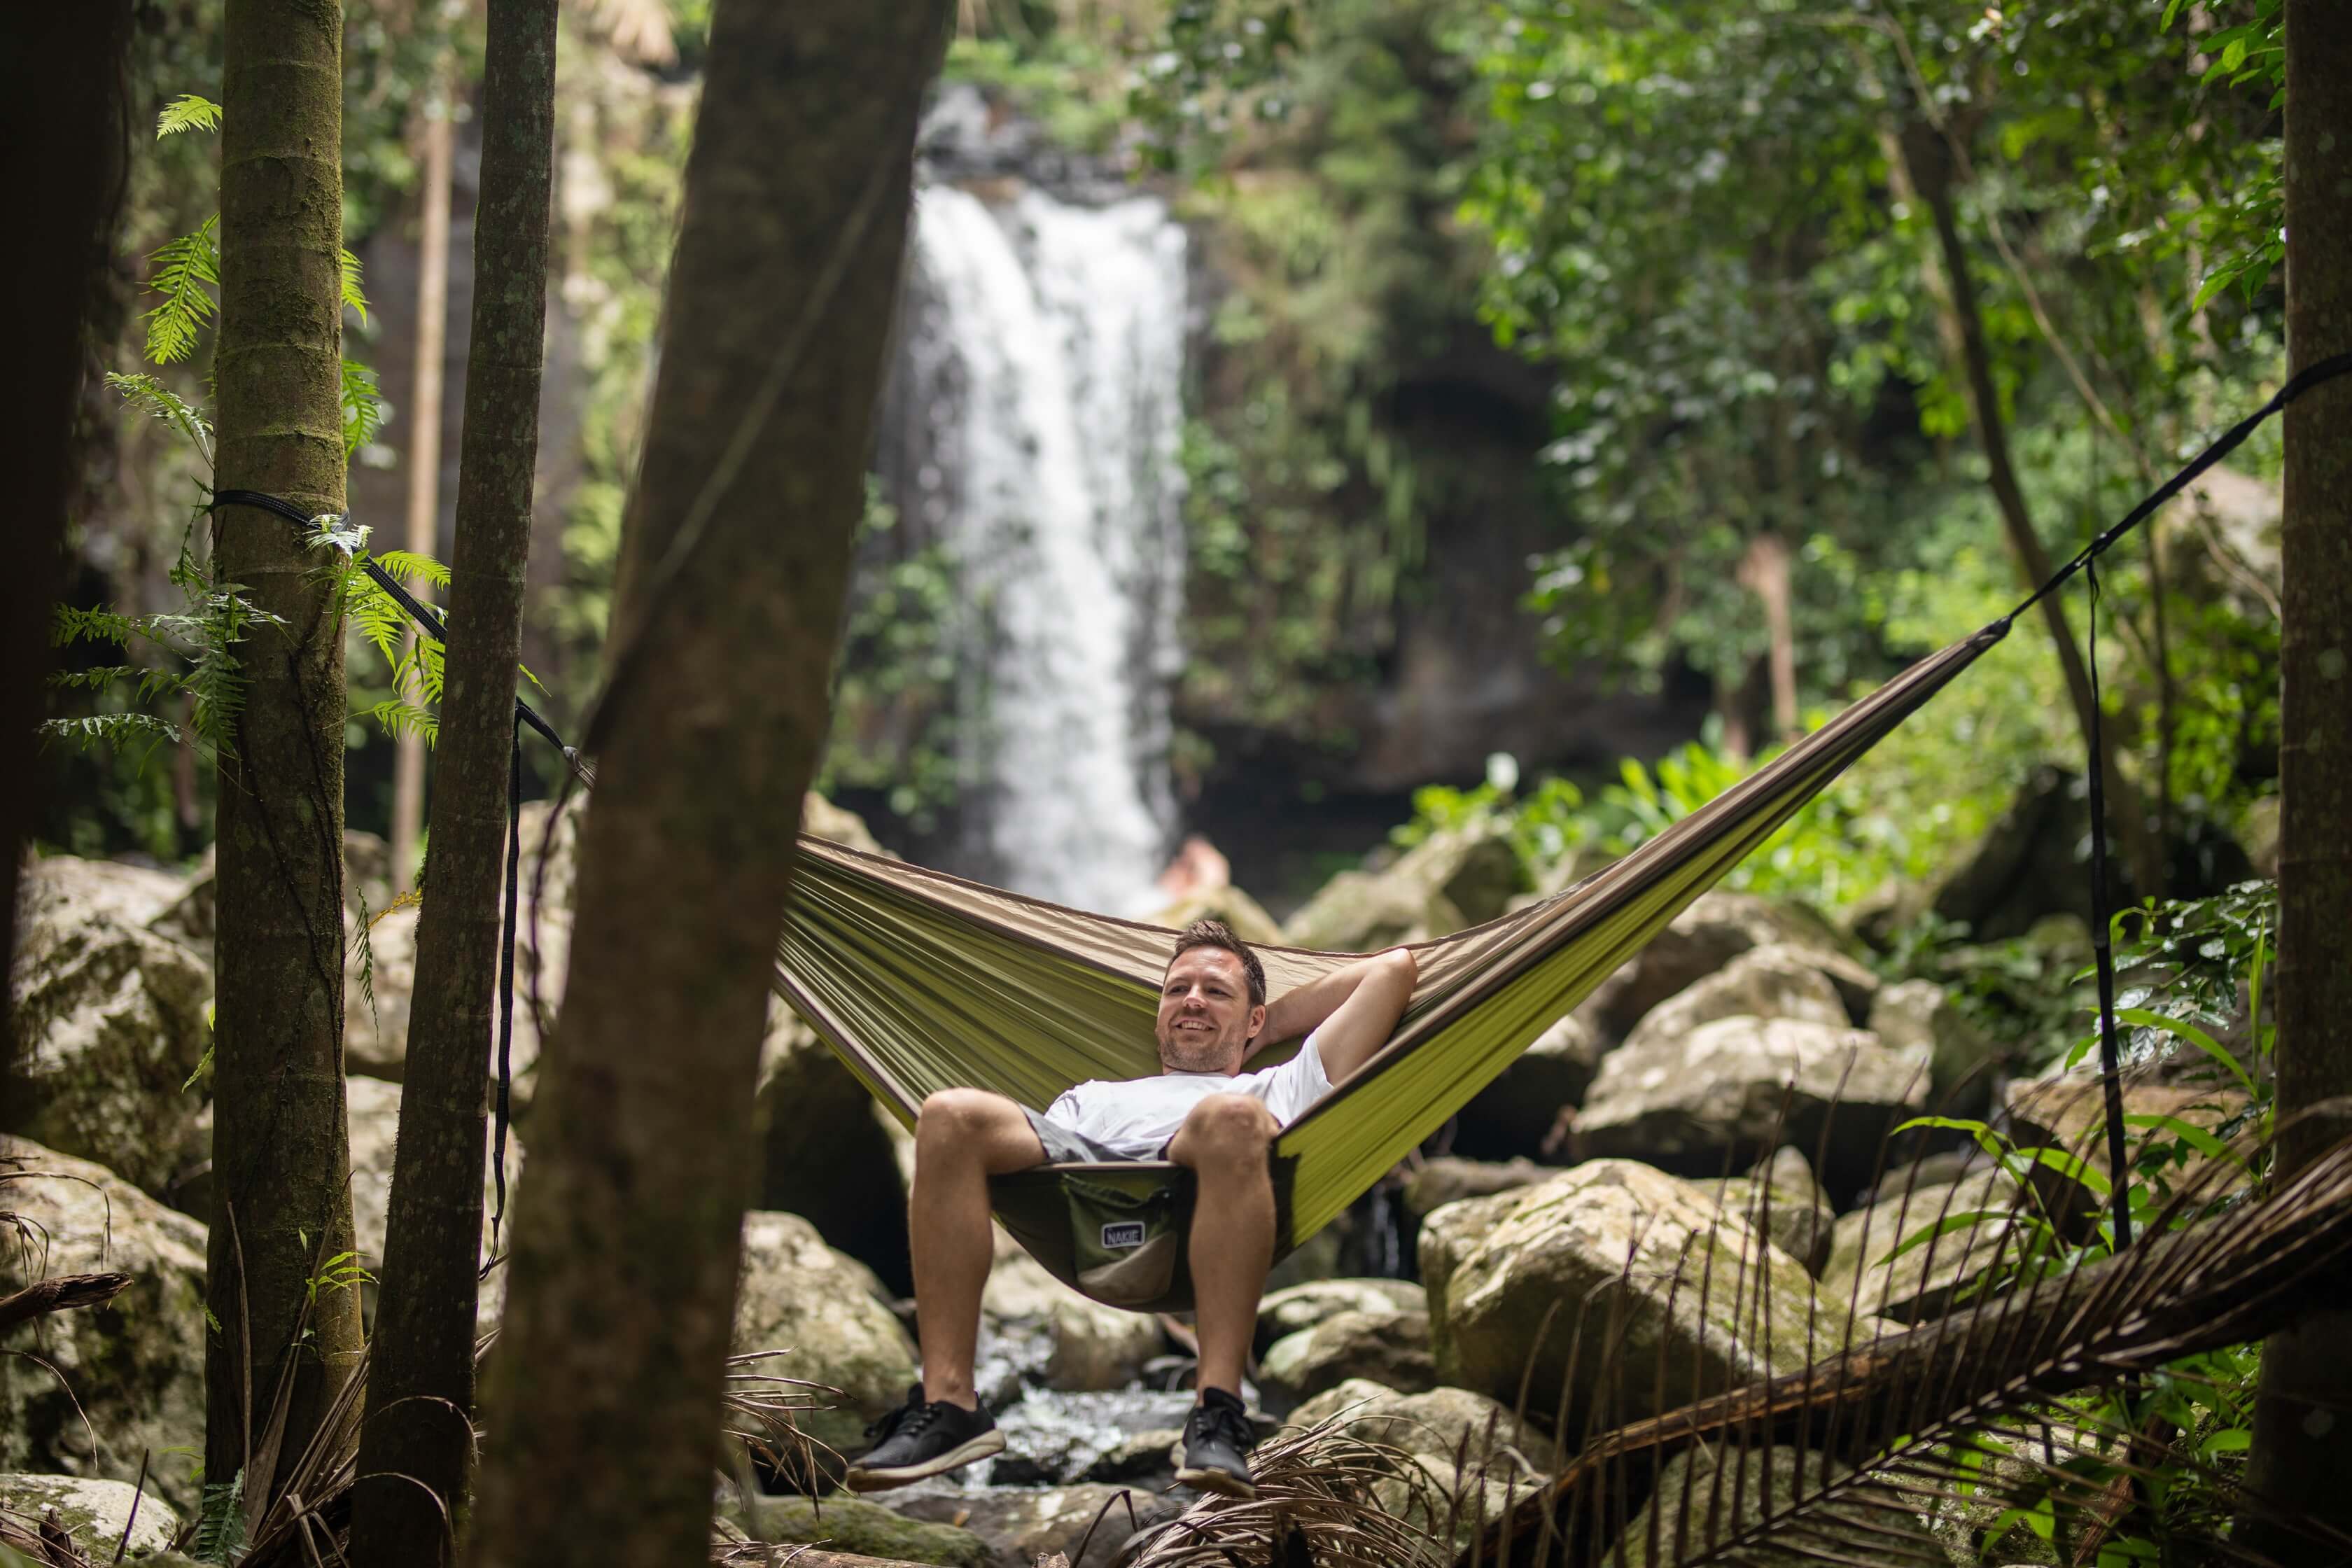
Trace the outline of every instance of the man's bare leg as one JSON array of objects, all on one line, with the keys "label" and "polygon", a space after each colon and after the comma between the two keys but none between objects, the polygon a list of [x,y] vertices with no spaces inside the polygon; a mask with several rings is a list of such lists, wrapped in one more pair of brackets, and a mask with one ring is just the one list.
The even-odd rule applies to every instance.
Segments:
[{"label": "man's bare leg", "polygon": [[1206,1097],[1192,1110],[1169,1149],[1170,1159],[1194,1171],[1198,1188],[1189,1251],[1200,1352],[1197,1386],[1218,1388],[1238,1395],[1275,1240],[1276,1213],[1267,1152],[1279,1126],[1262,1102],[1245,1095],[1219,1094]]},{"label": "man's bare leg", "polygon": [[1043,1164],[1046,1152],[1020,1107],[1003,1096],[974,1089],[948,1089],[929,1096],[918,1114],[916,1166],[910,1201],[910,1238],[926,1401],[946,1401],[970,1410],[977,1405],[972,1381],[982,1299],[992,1256],[988,1177]]}]

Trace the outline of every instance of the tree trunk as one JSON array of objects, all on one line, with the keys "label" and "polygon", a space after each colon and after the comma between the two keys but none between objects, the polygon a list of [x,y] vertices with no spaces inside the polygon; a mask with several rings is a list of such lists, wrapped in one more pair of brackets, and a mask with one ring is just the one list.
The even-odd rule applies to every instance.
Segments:
[{"label": "tree trunk", "polygon": [[[1989,468],[1989,481],[2021,579],[2030,591],[2047,580],[2054,567],[2037,534],[2007,445],[2006,427],[1973,284],[1973,275],[1956,215],[1950,149],[1934,129],[1916,121],[1902,130],[1897,149],[1907,181],[1932,215],[1943,266],[1943,291],[1953,345],[1967,384],[1973,423]],[[2137,894],[2161,896],[2165,889],[2163,850],[2151,833],[2138,795],[2121,772],[2113,725],[2100,727],[2097,764],[2102,770],[2112,818]],[[2054,594],[2042,599],[2039,605],[2060,660],[2077,720],[2088,745],[2097,710],[2088,666],[2069,626],[2063,601]]]},{"label": "tree trunk", "polygon": [[[11,153],[9,187],[27,237],[0,251],[0,299],[16,303],[10,324],[12,378],[20,394],[10,418],[0,419],[0,470],[20,477],[9,571],[0,574],[0,777],[13,782],[0,792],[0,970],[13,955],[19,860],[40,811],[36,729],[45,710],[51,613],[62,576],[68,506],[78,466],[74,426],[90,356],[83,341],[88,308],[106,267],[113,216],[121,200],[125,139],[124,51],[131,30],[130,0],[87,0],[83,5],[12,8],[0,25],[0,145]],[[0,1125],[7,1125],[16,1044],[10,1017],[0,1016]]]},{"label": "tree trunk", "polygon": [[[2290,1119],[2330,1097],[2352,1092],[2352,967],[2343,950],[2352,921],[2352,380],[2337,380],[2305,395],[2287,409],[2282,549],[2280,921],[2276,979],[2278,1163],[2282,1174],[2310,1163],[2341,1126]],[[2288,0],[2285,14],[2287,82],[2284,146],[2287,226],[2286,329],[2290,371],[2352,349],[2352,200],[2343,183],[2352,162],[2352,37],[2334,0]],[[2275,1509],[2352,1532],[2352,1310],[2337,1309],[2274,1336],[2265,1345],[2248,1480]],[[2333,1561],[2340,1554],[2274,1528],[2252,1527],[2258,1547],[2288,1564]]]},{"label": "tree trunk", "polygon": [[1765,616],[1768,631],[1768,668],[1771,710],[1776,740],[1783,745],[1791,743],[1801,735],[1795,663],[1790,552],[1779,535],[1767,533],[1753,537],[1736,573],[1740,584],[1758,596]]},{"label": "tree trunk", "polygon": [[571,1564],[587,1542],[600,1558],[643,1568],[705,1563],[744,1206],[753,1163],[751,1106],[773,954],[794,868],[793,828],[827,729],[829,680],[908,218],[913,135],[920,100],[947,40],[948,0],[878,7],[864,0],[719,0],[667,303],[667,326],[637,489],[627,514],[599,784],[582,838],[574,959],[534,1115],[532,1163],[520,1204],[503,1335],[486,1400],[488,1436],[470,1560],[482,1565]]},{"label": "tree trunk", "polygon": [[418,921],[416,975],[351,1546],[355,1568],[425,1568],[448,1562],[449,1529],[465,1515],[472,1447],[475,1338],[483,1196],[485,1089],[499,963],[511,746],[537,450],[548,254],[556,47],[556,0],[490,0],[483,96],[483,145],[475,238],[475,279],[433,827],[432,883]]},{"label": "tree trunk", "polygon": [[[215,572],[285,624],[253,626],[236,648],[246,704],[221,757],[218,798],[215,1166],[219,1215],[211,1230],[207,1303],[220,1328],[207,1336],[206,1477],[222,1483],[244,1471],[247,1503],[265,1499],[321,1425],[361,1354],[357,1293],[312,1284],[323,1264],[352,1247],[342,1057],[344,938],[341,844],[345,714],[341,623],[322,570],[329,563],[280,518],[253,508],[226,508],[216,516]],[[340,397],[341,9],[314,0],[229,0],[225,10],[220,320],[216,353],[218,486],[277,494],[315,514],[342,511],[345,482]]]},{"label": "tree trunk", "polygon": [[[425,127],[425,167],[421,200],[419,267],[406,498],[406,549],[428,556],[437,551],[448,259],[454,132],[454,72],[446,51],[435,68],[435,91],[428,100]],[[423,735],[410,731],[397,738],[390,854],[394,893],[408,891],[415,882],[425,797],[425,748]],[[418,633],[413,626],[403,635],[403,650],[414,651]],[[430,584],[411,584],[419,598],[430,602]],[[424,702],[421,679],[411,686],[415,701]]]}]

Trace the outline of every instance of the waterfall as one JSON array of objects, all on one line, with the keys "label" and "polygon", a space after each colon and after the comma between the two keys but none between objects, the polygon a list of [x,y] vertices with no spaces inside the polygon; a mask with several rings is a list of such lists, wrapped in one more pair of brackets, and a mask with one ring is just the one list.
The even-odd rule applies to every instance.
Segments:
[{"label": "waterfall", "polygon": [[961,868],[1055,901],[1118,913],[1144,912],[1172,836],[1174,815],[1168,769],[1168,687],[1181,661],[1177,623],[1183,564],[1178,458],[1185,301],[1185,236],[1158,200],[1142,196],[1096,208],[1066,205],[1031,188],[997,205],[950,185],[919,193],[911,301],[898,369],[900,438],[913,448],[911,511],[956,562],[968,625],[961,630],[960,768],[970,784]]}]

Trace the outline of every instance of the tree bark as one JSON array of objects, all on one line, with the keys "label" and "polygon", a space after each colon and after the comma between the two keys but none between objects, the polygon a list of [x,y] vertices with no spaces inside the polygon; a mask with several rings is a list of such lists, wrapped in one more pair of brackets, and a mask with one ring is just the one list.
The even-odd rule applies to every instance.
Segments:
[{"label": "tree bark", "polygon": [[[2326,1119],[2290,1120],[2332,1096],[2352,1093],[2352,968],[2343,946],[2352,924],[2352,380],[2337,380],[2310,393],[2287,408],[2282,549],[2280,920],[2275,989],[2277,1110],[2283,1130],[2276,1160],[2283,1175],[2316,1159],[2331,1130]],[[2286,331],[2290,372],[2352,349],[2352,37],[2334,0],[2288,0],[2285,11]],[[2272,1337],[2265,1346],[2248,1482],[2278,1508],[2352,1532],[2352,1310],[2338,1308]],[[2334,1560],[2337,1554],[2274,1527],[2248,1521],[2258,1547],[2288,1565]]]},{"label": "tree bark", "polygon": [[[1944,300],[1955,350],[1968,388],[1972,421],[1988,465],[1988,478],[2021,581],[2030,591],[2047,581],[2054,566],[2039,538],[2007,445],[2007,434],[1965,243],[1957,221],[1950,150],[1941,135],[1923,123],[1913,122],[1896,137],[1901,163],[1908,182],[1931,214],[1942,262]],[[2138,793],[2121,772],[2114,725],[2099,726],[2098,755],[2113,821],[2137,894],[2162,897],[2166,883],[2163,849],[2151,833]],[[2054,647],[2086,747],[2094,731],[2097,708],[2088,665],[2074,636],[2061,598],[2053,594],[2038,604]]]},{"label": "tree bark", "polygon": [[530,532],[544,328],[554,109],[557,0],[491,0],[488,10],[472,312],[433,827],[432,884],[418,921],[416,975],[354,1511],[351,1556],[357,1568],[425,1568],[449,1562],[451,1530],[466,1514],[473,1436],[475,1337],[483,1207],[485,1090],[499,962],[512,731]]},{"label": "tree bark", "polygon": [[[446,51],[435,69],[436,89],[427,107],[425,127],[425,170],[421,198],[416,330],[414,349],[414,390],[407,465],[406,549],[428,556],[437,550],[449,234],[454,142],[454,72]],[[394,893],[405,892],[414,886],[425,801],[425,748],[423,735],[402,733],[396,743],[391,842],[391,876]],[[419,633],[412,626],[403,635],[403,651],[414,651]],[[418,582],[410,585],[420,600],[431,601],[431,584]],[[413,687],[415,701],[424,702],[421,680]]]},{"label": "tree bark", "polygon": [[[344,935],[341,847],[345,710],[341,626],[322,555],[274,514],[232,507],[216,514],[215,569],[284,625],[253,626],[236,648],[246,705],[221,755],[217,837],[215,1166],[220,1215],[211,1230],[207,1303],[219,1329],[207,1337],[206,1476],[220,1483],[243,1472],[248,1503],[266,1499],[321,1425],[361,1355],[357,1293],[312,1284],[324,1262],[352,1247],[342,1057]],[[341,7],[323,0],[229,0],[225,9],[220,321],[216,354],[218,486],[277,494],[314,513],[341,513],[345,497],[340,395]],[[282,1429],[272,1419],[284,1389]]]},{"label": "tree bark", "polygon": [[751,1113],[773,951],[793,878],[794,825],[828,725],[828,685],[905,240],[916,115],[947,39],[948,0],[877,7],[863,0],[719,0],[639,484],[626,517],[614,668],[597,793],[583,833],[573,963],[535,1115],[531,1169],[520,1202],[503,1336],[486,1398],[489,1433],[469,1561],[485,1565],[571,1564],[587,1541],[603,1559],[646,1568],[705,1563],[743,1212],[753,1163]]},{"label": "tree bark", "polygon": [[[0,970],[15,952],[19,862],[40,811],[36,731],[45,710],[51,611],[62,580],[69,500],[78,466],[74,428],[84,377],[93,366],[83,338],[88,308],[106,267],[113,216],[121,203],[127,124],[123,62],[131,22],[130,0],[90,0],[76,5],[12,7],[0,26],[0,146],[9,153],[8,185],[28,236],[0,251],[0,300],[10,301],[11,377],[20,394],[9,417],[0,420],[0,471],[16,476],[22,488],[8,572],[0,574],[0,776],[12,782],[0,791]],[[0,1016],[0,1125],[14,1125],[8,1118],[16,1042],[11,1018]]]}]

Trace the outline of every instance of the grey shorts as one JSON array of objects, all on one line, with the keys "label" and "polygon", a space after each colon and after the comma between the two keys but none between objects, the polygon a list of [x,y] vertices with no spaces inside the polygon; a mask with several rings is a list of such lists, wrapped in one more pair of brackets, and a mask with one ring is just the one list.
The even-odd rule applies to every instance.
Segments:
[{"label": "grey shorts", "polygon": [[[1041,1111],[1021,1107],[1044,1148],[1049,1163],[1145,1163],[1146,1158],[1118,1152],[1077,1131],[1052,1120]],[[1168,1157],[1165,1144],[1150,1160],[1163,1161]]]}]

